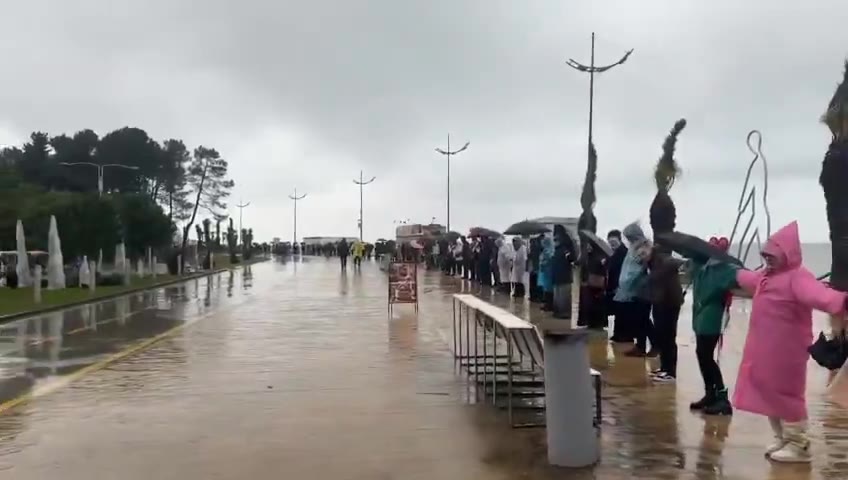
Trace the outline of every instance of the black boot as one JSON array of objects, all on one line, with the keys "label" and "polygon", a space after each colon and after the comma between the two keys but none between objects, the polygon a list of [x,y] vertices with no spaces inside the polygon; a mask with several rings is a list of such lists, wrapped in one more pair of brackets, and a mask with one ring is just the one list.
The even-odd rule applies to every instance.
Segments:
[{"label": "black boot", "polygon": [[690,410],[702,410],[716,401],[716,391],[714,387],[710,387],[706,389],[704,397],[698,401],[694,402],[690,404]]},{"label": "black boot", "polygon": [[733,414],[733,410],[727,394],[727,388],[716,393],[716,398],[714,402],[704,407],[703,412],[704,414],[711,415],[728,416]]}]

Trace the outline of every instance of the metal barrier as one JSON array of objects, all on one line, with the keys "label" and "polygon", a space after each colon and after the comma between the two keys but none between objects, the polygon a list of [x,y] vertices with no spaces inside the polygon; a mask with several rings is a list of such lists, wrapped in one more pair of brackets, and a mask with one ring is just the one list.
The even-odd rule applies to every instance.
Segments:
[{"label": "metal barrier", "polygon": [[[504,393],[510,425],[517,428],[524,427],[544,426],[544,422],[523,423],[517,424],[514,419],[515,397],[535,397],[544,398],[544,348],[536,327],[507,311],[469,294],[453,294],[453,318],[452,325],[454,358],[462,366],[478,388],[482,388],[484,399],[491,397],[492,405],[499,406],[499,385],[506,388]],[[600,373],[592,368],[591,373],[595,395],[595,426],[600,428],[602,417],[602,406],[601,402],[602,382]],[[540,406],[531,409],[545,409]]]}]

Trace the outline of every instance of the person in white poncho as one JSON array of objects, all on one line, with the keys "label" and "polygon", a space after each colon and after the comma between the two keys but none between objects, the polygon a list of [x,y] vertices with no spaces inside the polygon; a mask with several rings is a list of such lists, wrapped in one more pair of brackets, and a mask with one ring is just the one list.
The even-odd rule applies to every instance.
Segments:
[{"label": "person in white poncho", "polygon": [[505,242],[503,238],[498,238],[496,241],[496,245],[498,246],[497,263],[501,283],[500,288],[504,293],[509,293],[511,289],[511,273],[514,251],[510,243]]},{"label": "person in white poncho", "polygon": [[514,293],[514,298],[523,298],[525,295],[525,281],[524,279],[526,271],[528,254],[527,249],[522,239],[518,237],[514,237],[512,242],[514,251],[514,255],[512,265],[512,270],[511,281],[513,285]]}]

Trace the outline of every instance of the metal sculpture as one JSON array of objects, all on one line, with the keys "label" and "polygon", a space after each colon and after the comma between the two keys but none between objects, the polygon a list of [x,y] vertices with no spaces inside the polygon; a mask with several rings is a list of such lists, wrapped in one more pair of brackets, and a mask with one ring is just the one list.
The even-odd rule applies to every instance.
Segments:
[{"label": "metal sculpture", "polygon": [[[743,263],[747,265],[747,259],[754,242],[756,240],[760,254],[762,250],[762,239],[760,235],[759,227],[755,227],[752,233],[751,228],[756,218],[756,187],[753,186],[748,190],[753,169],[757,162],[761,161],[763,168],[763,186],[762,201],[766,219],[766,239],[771,236],[771,217],[767,202],[768,192],[768,167],[767,160],[762,150],[762,133],[757,130],[753,130],[748,133],[746,141],[749,151],[755,156],[749,164],[737,208],[737,214],[729,240],[732,246],[744,213],[749,212],[748,219],[741,236],[738,241],[737,256]],[[752,145],[752,140],[756,136],[756,146]]]}]

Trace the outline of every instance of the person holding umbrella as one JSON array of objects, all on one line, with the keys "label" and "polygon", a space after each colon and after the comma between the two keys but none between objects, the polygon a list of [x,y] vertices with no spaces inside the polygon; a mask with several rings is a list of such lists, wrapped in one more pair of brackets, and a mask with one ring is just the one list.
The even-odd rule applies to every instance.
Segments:
[{"label": "person holding umbrella", "polygon": [[497,265],[499,273],[499,287],[501,291],[509,295],[511,292],[511,274],[513,261],[515,253],[511,244],[504,241],[504,238],[497,238],[496,245],[498,246],[497,259]]},{"label": "person holding umbrella", "polygon": [[539,302],[543,300],[543,295],[539,284],[540,264],[540,260],[542,252],[542,240],[545,235],[540,235],[530,240],[529,257],[528,268],[530,273],[529,278],[529,300],[532,302]]},{"label": "person holding umbrella", "polygon": [[575,248],[573,240],[563,225],[557,224],[554,228],[554,241],[555,247],[552,262],[553,308],[553,317],[560,319],[571,319],[572,293],[571,289],[573,281],[573,264],[576,259]]}]

